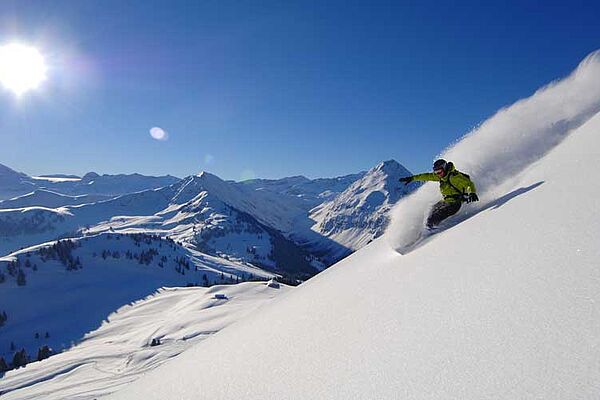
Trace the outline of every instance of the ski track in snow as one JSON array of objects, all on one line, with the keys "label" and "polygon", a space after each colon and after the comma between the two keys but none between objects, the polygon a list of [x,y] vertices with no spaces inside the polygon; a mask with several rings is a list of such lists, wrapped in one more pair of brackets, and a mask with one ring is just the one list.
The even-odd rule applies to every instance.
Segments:
[{"label": "ski track in snow", "polygon": [[[493,205],[496,199],[506,194],[512,187],[514,177],[548,153],[574,130],[600,111],[600,50],[591,54],[582,61],[574,72],[562,80],[556,81],[536,91],[531,97],[518,101],[509,107],[502,109],[441,154],[439,157],[455,163],[457,169],[470,175],[477,187],[480,203],[464,204],[458,215],[447,221],[446,226],[450,226]],[[392,222],[386,233],[391,246],[403,254],[411,250],[423,229],[424,222],[431,206],[441,198],[436,183],[428,182],[410,196],[400,201],[392,211]]]}]

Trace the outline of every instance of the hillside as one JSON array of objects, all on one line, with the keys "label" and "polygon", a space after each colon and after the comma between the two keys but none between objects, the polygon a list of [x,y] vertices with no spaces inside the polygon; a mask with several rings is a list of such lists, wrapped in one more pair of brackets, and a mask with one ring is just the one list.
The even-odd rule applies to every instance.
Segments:
[{"label": "hillside", "polygon": [[[144,374],[164,363],[247,315],[255,312],[260,306],[289,291],[290,287],[284,285],[270,286],[262,282],[250,282],[234,285],[215,286],[211,288],[194,287],[186,288],[179,287],[163,288],[145,298],[123,306],[106,317],[98,329],[89,332],[72,348],[43,361],[32,363],[12,373],[0,382],[0,392],[3,398],[34,399],[83,399],[96,398],[113,392],[134,381]],[[41,344],[49,341],[42,336],[37,342]],[[161,315],[161,318],[147,318],[151,315]]]},{"label": "hillside", "polygon": [[36,206],[41,206],[51,208],[55,208],[92,203],[104,200],[111,199],[110,195],[97,194],[72,196],[65,195],[47,190],[42,189],[38,189],[30,193],[10,199],[4,200],[0,200],[0,209],[9,209],[22,208]]},{"label": "hillside", "polygon": [[[14,352],[10,347],[25,348],[28,354],[33,356],[42,342],[58,352],[70,347],[87,333],[96,328],[109,314],[125,304],[144,298],[164,286],[208,286],[227,283],[236,283],[259,278],[264,280],[275,276],[249,264],[226,260],[183,248],[175,241],[145,234],[120,234],[108,233],[76,239],[67,239],[29,248],[0,259],[0,294],[2,298],[0,313],[5,312],[8,317],[6,324],[0,328],[0,355],[10,361]],[[48,331],[50,336],[42,341],[35,334],[45,336]]]},{"label": "hillside", "polygon": [[[597,338],[600,334],[600,272],[598,268],[600,219],[589,217],[599,213],[599,187],[582,178],[581,172],[594,163],[599,152],[600,108],[600,57],[594,53],[571,76],[502,111],[445,153],[464,156],[474,145],[482,152],[474,159],[512,157],[501,178],[495,169],[473,168],[482,192],[482,203],[453,219],[456,224],[402,255],[396,251],[419,227],[393,225],[384,236],[299,287],[292,293],[263,308],[261,312],[230,327],[108,398],[115,399],[211,398],[222,399],[297,399],[316,398],[339,399],[435,399],[530,398],[559,399],[570,398],[593,399],[600,393]],[[396,206],[395,216],[410,215],[416,199],[433,199],[434,188],[427,185]],[[514,122],[528,128],[511,137],[496,137]]]},{"label": "hillside", "polygon": [[8,167],[0,164],[0,200],[7,199],[29,193],[35,189],[35,184],[31,182],[31,180],[26,174],[15,171]]}]

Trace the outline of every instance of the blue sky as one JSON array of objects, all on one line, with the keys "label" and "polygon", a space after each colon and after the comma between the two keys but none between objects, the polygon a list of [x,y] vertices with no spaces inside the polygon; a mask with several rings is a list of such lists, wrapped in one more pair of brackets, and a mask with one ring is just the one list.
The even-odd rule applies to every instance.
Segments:
[{"label": "blue sky", "polygon": [[[338,176],[368,169],[383,160],[396,159],[413,171],[428,169],[433,158],[447,146],[502,107],[533,93],[539,87],[568,74],[587,54],[599,48],[598,3],[502,2],[492,5],[487,2],[269,1],[49,1],[5,0],[0,3],[0,44],[16,40],[36,45],[46,57],[50,68],[47,81],[37,90],[17,99],[9,91],[0,91],[0,163],[30,174],[55,173],[132,173],[185,176],[205,169],[229,180],[256,177],[275,178],[300,174],[310,177]],[[148,131],[156,125],[170,133],[167,141],[153,140]]]}]

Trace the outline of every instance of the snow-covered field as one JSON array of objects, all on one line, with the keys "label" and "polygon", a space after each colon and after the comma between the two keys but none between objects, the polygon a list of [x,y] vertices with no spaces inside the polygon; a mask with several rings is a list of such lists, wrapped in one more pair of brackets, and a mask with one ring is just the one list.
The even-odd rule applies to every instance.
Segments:
[{"label": "snow-covered field", "polygon": [[[3,399],[93,399],[116,391],[198,343],[247,315],[256,312],[262,306],[281,294],[288,292],[291,288],[284,285],[274,288],[262,282],[248,282],[235,285],[215,286],[208,288],[165,287],[143,299],[122,307],[109,315],[99,328],[87,333],[80,343],[67,351],[40,362],[31,363],[25,368],[9,372],[0,382],[0,394]],[[160,345],[151,346],[153,339],[160,341]]]},{"label": "snow-covered field", "polygon": [[39,349],[45,345],[50,346],[56,353],[69,349],[91,331],[98,328],[108,315],[124,305],[143,299],[165,286],[172,287],[194,285],[208,287],[216,284],[237,283],[255,279],[268,280],[275,275],[252,265],[209,255],[181,247],[174,241],[144,234],[102,234],[96,236],[53,242],[22,250],[0,260],[0,313],[6,313],[8,318],[4,326],[0,326],[0,356],[10,363],[15,352],[23,348],[34,361]]}]

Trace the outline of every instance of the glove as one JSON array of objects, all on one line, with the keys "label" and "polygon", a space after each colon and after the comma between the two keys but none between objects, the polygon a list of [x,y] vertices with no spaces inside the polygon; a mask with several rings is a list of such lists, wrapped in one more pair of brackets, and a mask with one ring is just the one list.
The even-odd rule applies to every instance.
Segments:
[{"label": "glove", "polygon": [[411,182],[413,181],[413,177],[411,176],[407,177],[404,177],[399,179],[399,181],[405,183],[403,184],[407,185]]},{"label": "glove", "polygon": [[467,195],[466,200],[467,203],[479,201],[479,199],[476,193],[471,193]]}]

